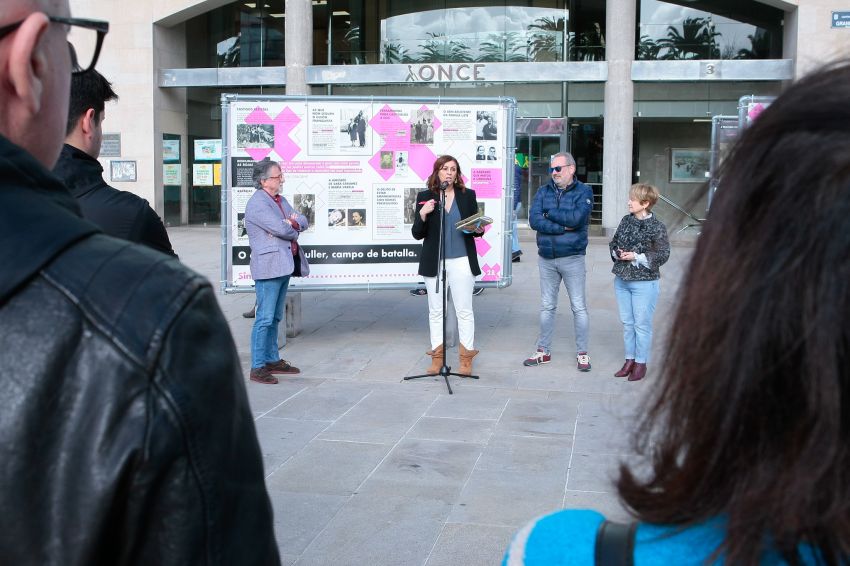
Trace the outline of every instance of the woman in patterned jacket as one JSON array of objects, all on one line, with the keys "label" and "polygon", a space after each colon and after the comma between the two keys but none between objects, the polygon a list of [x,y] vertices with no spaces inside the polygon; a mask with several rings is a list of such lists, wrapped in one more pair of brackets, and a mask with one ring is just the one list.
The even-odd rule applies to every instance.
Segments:
[{"label": "woman in patterned jacket", "polygon": [[652,214],[651,210],[659,198],[659,190],[651,185],[638,183],[630,188],[628,206],[630,214],[623,217],[609,246],[614,266],[612,270],[615,276],[614,285],[621,319],[624,329],[625,362],[622,368],[613,375],[617,377],[628,377],[629,382],[644,378],[651,347],[653,316],[659,293],[660,268],[669,258],[670,248],[665,225]]}]

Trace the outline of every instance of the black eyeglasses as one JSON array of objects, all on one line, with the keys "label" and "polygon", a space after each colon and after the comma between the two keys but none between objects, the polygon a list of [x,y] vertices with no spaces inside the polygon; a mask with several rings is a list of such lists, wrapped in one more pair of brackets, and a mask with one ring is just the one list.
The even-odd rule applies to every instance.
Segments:
[{"label": "black eyeglasses", "polygon": [[[101,50],[104,37],[109,29],[109,23],[104,21],[48,16],[49,21],[74,27],[72,28],[68,41],[71,58],[73,74],[81,74],[95,67]],[[25,20],[21,20],[15,23],[0,27],[0,39],[4,38],[19,28]]]},{"label": "black eyeglasses", "polygon": [[554,172],[556,172],[560,173],[563,168],[567,167],[571,167],[571,165],[567,165],[565,166],[561,166],[549,167],[548,170],[550,174]]}]

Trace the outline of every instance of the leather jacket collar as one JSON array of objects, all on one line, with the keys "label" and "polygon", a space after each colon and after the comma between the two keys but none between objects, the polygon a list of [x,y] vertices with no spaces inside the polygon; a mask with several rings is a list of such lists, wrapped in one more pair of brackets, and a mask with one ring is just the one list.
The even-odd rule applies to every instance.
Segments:
[{"label": "leather jacket collar", "polygon": [[75,200],[59,179],[46,170],[29,152],[0,135],[0,265],[4,266],[4,277],[0,278],[0,304],[5,303],[14,292],[47,264],[59,253],[73,243],[99,230],[96,226],[81,218],[79,208]]}]

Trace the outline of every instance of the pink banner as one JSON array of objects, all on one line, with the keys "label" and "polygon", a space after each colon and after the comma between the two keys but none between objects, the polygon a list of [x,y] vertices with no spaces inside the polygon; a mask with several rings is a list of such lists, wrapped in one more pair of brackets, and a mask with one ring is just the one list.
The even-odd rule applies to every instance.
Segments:
[{"label": "pink banner", "polygon": [[472,182],[471,187],[476,193],[477,198],[501,198],[503,194],[502,179],[502,170],[498,168],[473,168],[471,171]]}]

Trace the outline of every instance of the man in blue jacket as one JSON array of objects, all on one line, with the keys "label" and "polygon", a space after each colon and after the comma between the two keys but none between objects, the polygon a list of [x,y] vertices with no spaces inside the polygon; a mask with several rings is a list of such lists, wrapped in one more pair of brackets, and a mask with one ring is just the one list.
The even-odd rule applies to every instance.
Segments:
[{"label": "man in blue jacket", "polygon": [[551,358],[550,349],[558,300],[559,288],[562,280],[569,296],[574,322],[578,370],[586,372],[591,369],[587,346],[589,330],[589,319],[586,306],[585,293],[586,266],[585,257],[588,240],[588,223],[592,207],[593,197],[591,188],[575,178],[575,160],[571,154],[565,152],[552,155],[549,169],[552,179],[538,189],[530,209],[529,224],[537,233],[538,259],[541,292],[540,331],[535,352],[523,362],[525,366],[534,366],[550,362]]}]

